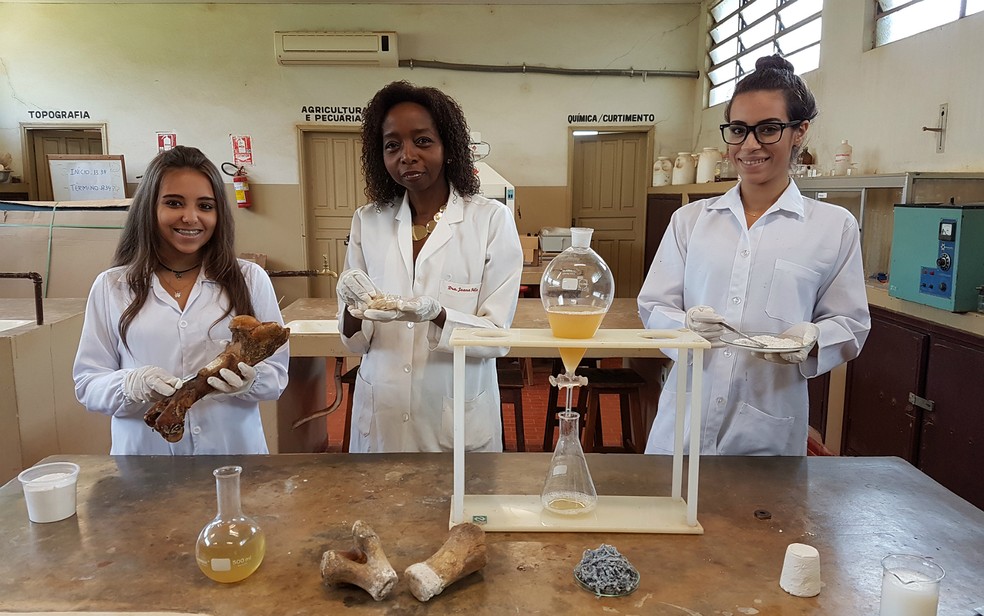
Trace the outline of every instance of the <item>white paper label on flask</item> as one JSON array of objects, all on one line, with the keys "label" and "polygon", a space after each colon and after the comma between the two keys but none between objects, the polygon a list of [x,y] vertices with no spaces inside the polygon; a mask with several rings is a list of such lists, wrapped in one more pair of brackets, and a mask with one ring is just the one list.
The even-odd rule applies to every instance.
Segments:
[{"label": "white paper label on flask", "polygon": [[562,278],[561,285],[563,290],[578,290],[578,278]]},{"label": "white paper label on flask", "polygon": [[213,558],[210,562],[212,570],[218,572],[226,572],[231,571],[231,560],[227,558]]},{"label": "white paper label on flask", "polygon": [[567,465],[558,465],[554,467],[552,474],[555,476],[560,475],[567,475]]}]

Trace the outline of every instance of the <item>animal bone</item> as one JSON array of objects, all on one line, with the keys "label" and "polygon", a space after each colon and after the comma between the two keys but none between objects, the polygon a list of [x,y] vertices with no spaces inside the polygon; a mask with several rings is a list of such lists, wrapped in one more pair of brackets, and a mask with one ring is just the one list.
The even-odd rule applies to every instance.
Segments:
[{"label": "animal bone", "polygon": [[484,530],[473,523],[463,523],[452,528],[446,541],[437,552],[424,562],[411,565],[406,569],[404,574],[412,593],[418,600],[425,602],[441,592],[453,583],[482,568],[487,564],[487,555]]},{"label": "animal bone", "polygon": [[327,585],[345,583],[357,586],[369,593],[375,601],[379,601],[386,597],[398,581],[397,574],[390,564],[382,548],[379,537],[369,525],[361,520],[357,520],[352,526],[352,533],[357,548],[345,551],[328,550],[324,553],[321,562],[321,571],[323,583]]},{"label": "animal bone", "polygon": [[238,363],[243,362],[252,366],[269,357],[288,340],[290,330],[282,327],[276,322],[260,322],[250,315],[239,315],[231,320],[229,326],[233,336],[226,349],[173,394],[159,401],[144,414],[145,423],[158,432],[169,442],[179,442],[183,436],[185,415],[194,403],[215,390],[206,382],[209,377],[218,375],[220,369],[227,368],[238,373]]}]

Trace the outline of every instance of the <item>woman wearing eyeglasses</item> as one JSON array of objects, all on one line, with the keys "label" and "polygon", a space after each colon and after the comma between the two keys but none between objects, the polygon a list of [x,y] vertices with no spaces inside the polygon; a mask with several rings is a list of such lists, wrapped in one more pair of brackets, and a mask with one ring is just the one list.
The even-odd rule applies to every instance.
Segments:
[{"label": "woman wearing eyeglasses", "polygon": [[[777,55],[758,59],[755,71],[738,82],[720,130],[741,181],[723,196],[690,203],[675,212],[658,249],[638,299],[642,322],[650,329],[689,327],[712,343],[713,348],[705,354],[705,375],[702,396],[701,454],[729,455],[806,455],[808,428],[807,380],[857,356],[870,329],[857,222],[847,209],[803,197],[788,175],[817,111],[815,98],[789,62]],[[724,345],[719,339],[723,332],[722,321],[746,332],[784,333],[803,340],[804,349],[785,353],[752,353]],[[646,453],[672,454],[677,395],[690,395],[676,390],[676,362],[661,395]]]}]

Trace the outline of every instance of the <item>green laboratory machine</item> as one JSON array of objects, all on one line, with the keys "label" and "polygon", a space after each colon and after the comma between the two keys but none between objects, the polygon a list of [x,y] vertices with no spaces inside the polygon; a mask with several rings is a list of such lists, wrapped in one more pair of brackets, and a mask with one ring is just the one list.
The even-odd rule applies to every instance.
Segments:
[{"label": "green laboratory machine", "polygon": [[984,204],[962,205],[934,204],[897,204],[894,208],[894,224],[889,282],[889,294],[898,298],[954,312],[976,311],[978,303],[977,287],[984,284]]}]

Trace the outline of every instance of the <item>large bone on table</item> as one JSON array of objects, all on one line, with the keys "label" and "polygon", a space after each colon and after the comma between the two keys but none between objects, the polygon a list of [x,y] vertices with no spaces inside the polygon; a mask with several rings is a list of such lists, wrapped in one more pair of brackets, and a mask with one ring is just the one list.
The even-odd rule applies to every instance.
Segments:
[{"label": "large bone on table", "polygon": [[183,436],[185,415],[194,403],[215,390],[207,383],[207,379],[218,374],[223,367],[236,372],[240,362],[253,366],[271,355],[288,340],[290,330],[274,322],[260,322],[252,316],[242,315],[232,318],[229,327],[232,333],[231,341],[222,353],[190,379],[174,394],[159,401],[145,413],[144,422],[158,432],[169,442],[179,442]]},{"label": "large bone on table", "polygon": [[425,561],[411,565],[405,570],[404,574],[412,593],[419,601],[426,602],[457,581],[483,568],[487,563],[487,553],[484,529],[472,523],[463,523],[457,525],[450,530],[448,538],[438,551]]},{"label": "large bone on table", "polygon": [[329,550],[323,553],[320,567],[324,585],[352,584],[361,588],[370,594],[374,600],[379,601],[386,597],[398,581],[398,577],[385,554],[378,536],[371,526],[361,520],[356,520],[352,528],[352,535],[357,547],[347,551]]}]

